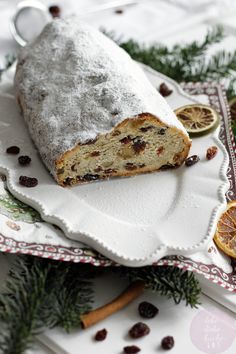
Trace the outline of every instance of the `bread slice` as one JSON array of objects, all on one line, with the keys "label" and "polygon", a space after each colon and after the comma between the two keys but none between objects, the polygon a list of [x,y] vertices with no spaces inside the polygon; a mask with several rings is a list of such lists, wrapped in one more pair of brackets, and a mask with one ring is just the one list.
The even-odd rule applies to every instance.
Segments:
[{"label": "bread slice", "polygon": [[99,136],[95,139],[79,145],[67,152],[56,162],[57,178],[60,185],[69,185],[103,179],[113,176],[131,176],[140,173],[156,171],[160,169],[179,167],[186,158],[189,148],[189,143],[184,135],[176,129],[163,124],[160,120],[148,113],[144,113],[134,118],[125,120],[114,128],[110,133],[104,134]]},{"label": "bread slice", "polygon": [[17,98],[32,138],[50,172],[61,186],[73,185],[116,176],[130,176],[140,173],[156,171],[162,169],[180,166],[187,157],[191,143],[187,133],[164,99],[150,83],[140,67],[120,48],[112,41],[95,29],[74,18],[66,20],[56,20],[46,26],[42,33],[36,40],[21,51],[18,62],[15,79],[15,85]]}]

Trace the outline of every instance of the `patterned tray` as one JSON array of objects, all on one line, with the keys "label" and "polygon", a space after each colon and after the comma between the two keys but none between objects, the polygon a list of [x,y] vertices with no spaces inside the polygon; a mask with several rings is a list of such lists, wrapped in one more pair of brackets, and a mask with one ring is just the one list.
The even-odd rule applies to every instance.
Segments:
[{"label": "patterned tray", "polygon": [[[0,186],[0,251],[5,252],[26,254],[58,260],[86,263],[90,263],[97,266],[107,266],[118,265],[95,251],[78,242],[73,242],[65,237],[60,229],[43,221],[35,210],[14,198],[7,190],[5,184],[5,177],[1,175]],[[218,284],[231,291],[236,291],[236,264],[227,257],[221,254],[212,241],[209,246],[207,254],[195,254],[188,257],[180,256],[169,256],[162,259],[155,263],[155,265],[171,265],[201,274],[206,278]],[[229,153],[230,161],[227,174],[230,184],[230,188],[226,195],[228,200],[236,199],[236,182],[235,178],[236,172],[236,150],[233,135],[230,126],[230,115],[226,97],[224,90],[221,86],[214,83],[200,84],[202,83],[190,83],[182,85],[183,89],[189,94],[197,96],[214,107],[222,117],[220,138]]]}]

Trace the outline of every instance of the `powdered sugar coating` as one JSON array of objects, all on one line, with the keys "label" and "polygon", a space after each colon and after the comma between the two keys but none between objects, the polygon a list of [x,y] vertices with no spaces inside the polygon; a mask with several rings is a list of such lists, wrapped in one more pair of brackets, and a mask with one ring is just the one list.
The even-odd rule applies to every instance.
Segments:
[{"label": "powdered sugar coating", "polygon": [[50,172],[55,175],[55,161],[65,152],[71,149],[79,143],[84,143],[89,140],[95,139],[98,134],[108,133],[119,123],[125,119],[135,117],[141,113],[150,113],[158,117],[166,124],[179,128],[187,135],[186,131],[164,99],[150,83],[140,67],[132,60],[128,54],[103,34],[86,24],[80,22],[78,18],[74,17],[66,20],[56,20],[48,24],[38,38],[31,44],[22,49],[19,58],[15,79],[16,95],[22,98],[21,103],[30,133],[42,157]]}]

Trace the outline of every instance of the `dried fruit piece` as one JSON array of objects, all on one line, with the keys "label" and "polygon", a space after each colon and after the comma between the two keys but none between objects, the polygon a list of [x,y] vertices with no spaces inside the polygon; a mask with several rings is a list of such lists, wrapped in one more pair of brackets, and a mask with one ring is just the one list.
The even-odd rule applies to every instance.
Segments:
[{"label": "dried fruit piece", "polygon": [[165,170],[174,169],[176,166],[169,163],[166,164],[161,166],[160,169],[160,170],[165,171]]},{"label": "dried fruit piece", "polygon": [[37,178],[24,176],[20,176],[19,179],[19,184],[26,187],[33,187],[37,186],[38,182]]},{"label": "dried fruit piece", "polygon": [[140,168],[142,168],[146,166],[144,163],[142,163],[137,166]]},{"label": "dried fruit piece", "polygon": [[174,91],[170,89],[166,84],[166,82],[165,84],[164,82],[160,84],[159,89],[160,94],[164,97],[166,97],[170,95],[170,94]]},{"label": "dried fruit piece", "polygon": [[198,155],[193,155],[189,157],[185,160],[185,164],[188,168],[189,167],[197,163],[200,159]]},{"label": "dried fruit piece", "polygon": [[124,144],[127,144],[131,142],[132,140],[131,136],[129,136],[131,135],[127,136],[121,139],[120,142]]},{"label": "dried fruit piece", "polygon": [[206,154],[206,159],[209,160],[213,159],[216,155],[218,151],[218,148],[216,146],[212,146],[208,148]]},{"label": "dried fruit piece", "polygon": [[29,156],[25,155],[26,156],[19,156],[18,161],[20,165],[25,166],[29,165],[31,161],[31,158]]},{"label": "dried fruit piece", "polygon": [[131,171],[137,169],[137,166],[135,164],[131,163],[126,163],[125,165],[125,169]]},{"label": "dried fruit piece", "polygon": [[123,348],[124,352],[124,353],[129,354],[135,354],[141,351],[142,350],[138,347],[134,345],[130,346],[127,346]]},{"label": "dried fruit piece", "polygon": [[98,341],[102,341],[106,339],[107,335],[107,331],[104,327],[104,329],[97,331],[96,335],[95,336],[95,340]]},{"label": "dried fruit piece", "polygon": [[104,170],[105,175],[106,174],[110,174],[115,173],[118,171],[114,169],[109,168],[111,169],[108,169]]},{"label": "dried fruit piece", "polygon": [[134,339],[142,337],[148,335],[150,333],[150,329],[145,323],[139,322],[138,321],[129,331],[129,333],[130,337]]},{"label": "dried fruit piece", "polygon": [[116,12],[114,13],[119,14],[123,14],[124,11],[122,9],[118,9],[114,11]]},{"label": "dried fruit piece", "polygon": [[87,174],[83,176],[82,179],[86,181],[90,181],[99,179],[99,175],[98,174],[92,175],[94,174]]},{"label": "dried fruit piece", "polygon": [[217,245],[223,252],[231,257],[236,258],[236,202],[235,200],[228,203],[226,211],[222,214],[217,224],[216,232],[215,233],[214,240]]},{"label": "dried fruit piece", "polygon": [[164,147],[162,146],[161,146],[156,149],[156,153],[158,156],[164,151]]},{"label": "dried fruit piece", "polygon": [[49,7],[49,11],[53,18],[59,18],[61,14],[61,10],[59,6],[55,5]]},{"label": "dried fruit piece", "polygon": [[6,153],[10,154],[14,154],[15,155],[19,153],[20,152],[20,148],[16,146],[11,146],[6,149]]},{"label": "dried fruit piece", "polygon": [[159,128],[158,134],[160,135],[164,135],[167,129],[165,128],[161,128],[160,130]]},{"label": "dried fruit piece", "polygon": [[92,157],[96,157],[100,155],[100,152],[98,151],[94,151],[89,155]]},{"label": "dried fruit piece", "polygon": [[[64,172],[64,167],[63,167],[59,169],[58,170],[58,174],[63,174]],[[74,164],[71,168],[71,170],[73,170],[73,166],[75,166]]]},{"label": "dried fruit piece", "polygon": [[72,177],[68,177],[64,180],[63,184],[64,182],[64,185],[70,185],[73,180],[73,178]]},{"label": "dried fruit piece", "polygon": [[165,350],[169,350],[173,348],[174,344],[174,338],[171,336],[167,336],[163,338],[161,343],[161,347]]},{"label": "dried fruit piece", "polygon": [[177,117],[182,123],[188,132],[193,135],[202,135],[208,133],[217,127],[219,123],[219,117],[217,112],[212,108],[210,106],[198,104],[194,104],[190,105],[182,106],[174,111]]},{"label": "dried fruit piece", "polygon": [[142,132],[146,132],[154,128],[153,126],[147,126],[145,127],[141,127],[140,130]]},{"label": "dried fruit piece", "polygon": [[141,152],[145,150],[146,146],[146,142],[138,139],[139,140],[134,141],[133,146],[133,150],[134,148],[135,153],[139,154]]},{"label": "dried fruit piece", "polygon": [[99,166],[97,167],[93,170],[97,173],[102,171],[103,170],[101,166]]},{"label": "dried fruit piece", "polygon": [[148,302],[144,301],[139,304],[138,310],[141,317],[151,319],[149,318],[154,318],[158,313],[159,312],[158,308],[154,305]]}]

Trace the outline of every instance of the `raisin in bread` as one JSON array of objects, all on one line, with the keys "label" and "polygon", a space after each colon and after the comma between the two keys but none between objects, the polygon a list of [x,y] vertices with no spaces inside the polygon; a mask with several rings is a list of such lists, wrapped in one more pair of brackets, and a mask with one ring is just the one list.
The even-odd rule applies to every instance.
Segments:
[{"label": "raisin in bread", "polygon": [[176,167],[181,165],[187,156],[191,144],[187,133],[164,99],[150,83],[137,63],[132,60],[128,54],[107,37],[95,29],[81,22],[76,17],[65,20],[56,20],[48,24],[36,40],[22,49],[19,58],[15,78],[15,85],[17,98],[32,138],[45,164],[58,183],[63,186],[72,185],[115,176],[129,176],[141,173],[155,171],[168,167]]}]

